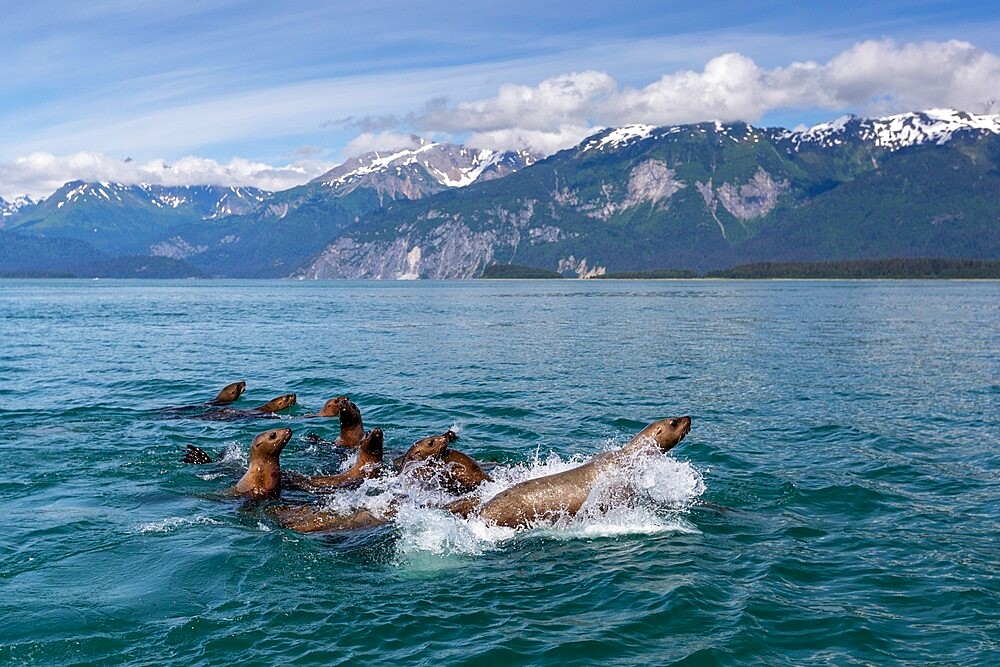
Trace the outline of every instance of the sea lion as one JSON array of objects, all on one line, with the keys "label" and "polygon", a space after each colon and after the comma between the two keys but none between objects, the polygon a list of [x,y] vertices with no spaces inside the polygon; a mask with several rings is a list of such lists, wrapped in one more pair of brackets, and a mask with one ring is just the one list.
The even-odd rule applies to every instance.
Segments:
[{"label": "sea lion", "polygon": [[[690,431],[691,421],[689,416],[662,419],[647,426],[634,437],[620,450],[600,454],[582,465],[566,471],[521,482],[501,492],[483,504],[475,514],[490,524],[512,528],[524,528],[544,522],[551,523],[563,516],[573,516],[581,509],[601,475],[616,468],[625,468],[635,464],[637,457],[652,451],[667,452],[679,443]],[[467,505],[456,504],[451,510],[458,514],[472,512]]]},{"label": "sea lion", "polygon": [[263,404],[247,410],[237,409],[227,406],[223,406],[192,417],[197,420],[214,421],[236,421],[266,418],[278,418],[274,413],[284,410],[295,404],[297,399],[296,394],[290,393],[275,398]]},{"label": "sea lion", "polygon": [[344,472],[335,475],[323,476],[308,476],[297,474],[288,475],[287,480],[292,487],[316,493],[338,489],[347,489],[356,488],[361,485],[364,480],[374,477],[379,474],[383,460],[383,450],[384,436],[381,429],[375,428],[364,437],[359,446],[357,459],[351,468]]},{"label": "sea lion", "polygon": [[332,442],[328,441],[315,434],[307,434],[307,439],[315,444],[330,444],[337,446],[355,449],[359,447],[361,442],[365,435],[360,409],[346,396],[339,396],[327,401],[321,411],[304,415],[306,417],[327,417],[338,416],[340,423],[340,435]]},{"label": "sea lion", "polygon": [[253,440],[250,448],[248,469],[241,479],[229,490],[228,495],[246,497],[254,499],[276,498],[280,496],[281,488],[281,475],[279,457],[281,452],[292,436],[292,431],[288,427],[261,432]]},{"label": "sea lion", "polygon": [[266,413],[275,413],[287,409],[296,403],[298,397],[293,393],[289,393],[275,398],[261,405],[251,409],[251,412]]},{"label": "sea lion", "polygon": [[338,396],[338,397],[328,400],[320,411],[315,413],[309,413],[301,416],[309,418],[322,417],[334,417],[339,416],[340,410],[339,400],[348,398],[345,396]]},{"label": "sea lion", "polygon": [[246,381],[239,381],[226,385],[213,400],[207,402],[207,405],[218,406],[228,405],[236,401],[245,391],[246,385]]},{"label": "sea lion", "polygon": [[286,506],[274,508],[271,513],[274,518],[280,526],[293,530],[306,533],[356,530],[376,527],[390,523],[391,519],[378,516],[369,510],[362,508],[348,514],[340,514],[308,505],[294,507]]},{"label": "sea lion", "polygon": [[404,471],[425,482],[436,480],[442,488],[458,495],[469,493],[482,483],[492,479],[476,461],[464,453],[449,447],[458,437],[452,430],[445,433],[420,440],[413,444],[403,457],[401,467]]},{"label": "sea lion", "polygon": [[357,405],[351,401],[346,396],[336,398],[338,404],[340,425],[340,434],[334,443],[340,446],[351,448],[358,448],[365,434],[361,413]]}]

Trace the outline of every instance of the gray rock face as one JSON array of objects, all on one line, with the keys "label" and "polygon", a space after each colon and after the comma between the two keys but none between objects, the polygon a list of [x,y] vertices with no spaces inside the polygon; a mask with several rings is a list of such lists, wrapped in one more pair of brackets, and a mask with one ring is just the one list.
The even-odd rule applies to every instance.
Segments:
[{"label": "gray rock face", "polygon": [[758,168],[751,180],[747,183],[738,186],[728,183],[721,185],[717,190],[718,199],[726,210],[736,218],[744,221],[764,216],[774,209],[780,196],[789,190],[790,186],[788,180],[776,181],[763,168]]},{"label": "gray rock face", "polygon": [[202,253],[208,250],[208,246],[204,245],[193,245],[178,235],[168,240],[152,245],[149,249],[150,255],[170,258],[180,260]]},{"label": "gray rock face", "polygon": [[518,211],[498,209],[487,212],[489,221],[474,231],[460,216],[448,217],[432,209],[419,222],[432,220],[441,222],[423,231],[418,231],[416,225],[408,224],[398,229],[392,239],[359,241],[349,235],[339,238],[305,269],[292,277],[315,279],[343,278],[360,279],[466,279],[478,277],[486,266],[496,261],[507,263],[516,255],[518,246],[525,241],[531,244],[554,242],[563,236],[557,227],[528,228],[536,202],[528,199]]},{"label": "gray rock face", "polygon": [[644,203],[656,203],[668,199],[685,186],[683,182],[676,180],[676,172],[668,167],[664,162],[656,160],[648,160],[633,168],[628,185],[628,194],[622,205],[622,209],[630,208]]},{"label": "gray rock face", "polygon": [[565,191],[558,193],[557,202],[564,205],[575,205],[578,210],[596,219],[606,221],[613,216],[626,210],[647,203],[657,205],[670,199],[676,192],[685,187],[685,183],[676,179],[676,172],[670,168],[662,161],[651,159],[639,164],[631,170],[624,197],[619,200],[621,188],[609,183],[602,184],[602,197],[597,200],[580,204],[578,195]]},{"label": "gray rock face", "polygon": [[559,260],[557,270],[560,273],[573,273],[579,278],[591,278],[605,274],[607,269],[603,266],[596,266],[592,267],[588,266],[588,259],[585,257],[578,260],[572,254],[567,257]]}]

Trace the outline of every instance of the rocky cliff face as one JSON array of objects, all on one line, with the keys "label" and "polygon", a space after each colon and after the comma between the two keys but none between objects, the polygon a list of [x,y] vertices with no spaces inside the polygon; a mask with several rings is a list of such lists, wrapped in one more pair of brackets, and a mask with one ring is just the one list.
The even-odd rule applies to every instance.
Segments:
[{"label": "rocky cliff face", "polygon": [[388,239],[358,239],[351,235],[344,235],[332,244],[306,268],[296,273],[293,277],[312,279],[347,278],[394,279],[465,279],[478,277],[485,267],[495,262],[507,263],[516,256],[519,246],[555,242],[564,235],[556,226],[530,227],[536,204],[535,200],[525,200],[518,209],[511,211],[501,208],[489,210],[475,231],[462,215],[447,215],[433,208],[417,221],[421,224],[405,225]]}]

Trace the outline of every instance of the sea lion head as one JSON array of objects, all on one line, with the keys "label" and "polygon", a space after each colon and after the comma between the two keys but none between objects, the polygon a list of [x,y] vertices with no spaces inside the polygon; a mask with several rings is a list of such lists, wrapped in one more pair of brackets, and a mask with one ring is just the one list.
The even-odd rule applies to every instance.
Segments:
[{"label": "sea lion head", "polygon": [[245,474],[232,489],[234,494],[257,499],[273,498],[281,495],[281,476],[279,458],[281,452],[290,439],[293,432],[288,427],[261,432],[253,439],[250,449],[249,464]]},{"label": "sea lion head", "polygon": [[297,397],[295,393],[290,393],[275,398],[256,408],[257,411],[264,412],[276,412],[287,409],[297,402]]},{"label": "sea lion head", "polygon": [[340,420],[342,426],[353,426],[362,422],[360,410],[347,396],[342,396],[334,399],[337,403],[337,407]]},{"label": "sea lion head", "polygon": [[382,463],[383,459],[383,453],[384,436],[383,431],[379,428],[373,428],[362,440],[359,449],[359,460],[363,460],[364,464],[373,463]]},{"label": "sea lion head", "polygon": [[246,381],[238,381],[225,386],[211,402],[212,404],[221,405],[232,403],[238,399],[245,391],[246,385]]},{"label": "sea lion head", "polygon": [[691,416],[665,418],[654,422],[643,429],[627,443],[626,448],[645,447],[651,442],[657,446],[661,452],[667,452],[675,446],[687,435],[691,428]]},{"label": "sea lion head", "polygon": [[250,459],[252,463],[256,459],[277,459],[283,449],[290,440],[292,433],[291,428],[281,428],[265,431],[259,434],[253,439],[250,450]]},{"label": "sea lion head", "polygon": [[340,396],[327,401],[319,412],[307,414],[302,416],[309,417],[335,417],[339,415],[340,411],[340,405],[339,401],[347,398],[344,396]]},{"label": "sea lion head", "polygon": [[449,445],[457,439],[457,435],[450,430],[444,433],[419,440],[412,445],[403,456],[401,464],[405,466],[407,463],[421,461],[431,458],[439,458],[444,456],[447,451]]}]

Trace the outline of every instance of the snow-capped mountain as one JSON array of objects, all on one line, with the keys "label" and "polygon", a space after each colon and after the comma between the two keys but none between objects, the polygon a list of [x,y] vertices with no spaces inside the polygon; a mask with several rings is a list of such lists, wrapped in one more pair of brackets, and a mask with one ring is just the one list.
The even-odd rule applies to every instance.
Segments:
[{"label": "snow-capped mountain", "polygon": [[238,188],[219,186],[196,186],[126,185],[118,183],[72,181],[63,186],[39,204],[23,209],[6,220],[5,230],[29,235],[80,239],[89,243],[99,250],[110,253],[141,251],[168,228],[188,222],[219,224],[214,219],[252,210],[271,194],[255,188]]},{"label": "snow-capped mountain", "polygon": [[948,110],[932,110],[873,119],[847,118],[799,131],[711,121],[677,126],[633,125],[602,130],[581,142],[503,180],[503,188],[471,186],[445,196],[397,203],[344,232],[293,277],[311,278],[475,278],[494,263],[522,265],[584,278],[606,273],[674,269],[705,271],[746,262],[806,262],[886,257],[1000,258],[1000,170],[1000,123],[997,116],[981,116]]},{"label": "snow-capped mountain", "polygon": [[[2,219],[6,231],[28,236],[79,240],[108,255],[149,254],[184,260],[208,275],[240,277],[475,277],[492,263],[521,264],[583,277],[618,271],[677,269],[708,270],[751,261],[819,261],[880,257],[1000,258],[1000,170],[1000,117],[934,109],[870,119],[849,116],[806,129],[760,128],[740,122],[709,122],[672,126],[633,125],[599,131],[574,147],[537,162],[526,153],[502,153],[414,139],[412,148],[371,153],[349,160],[309,183],[271,195],[245,188],[126,186],[107,183],[69,183],[42,202]],[[484,181],[504,177],[501,187]]]},{"label": "snow-capped mountain", "polygon": [[10,200],[6,200],[0,197],[0,226],[2,226],[4,220],[13,217],[23,210],[39,203],[42,200],[36,200],[29,196],[23,195]]},{"label": "snow-capped mountain", "polygon": [[337,189],[339,194],[346,194],[360,187],[372,188],[393,198],[418,199],[436,190],[463,187],[475,182],[500,178],[534,163],[535,159],[529,152],[501,152],[483,149],[472,149],[447,143],[430,142],[414,136],[417,147],[383,152],[371,152],[348,160],[310,182]]},{"label": "snow-capped mountain", "polygon": [[825,148],[837,146],[854,137],[870,145],[891,151],[906,147],[930,143],[942,145],[948,142],[958,133],[983,133],[1000,134],[1000,115],[978,115],[952,109],[931,109],[876,118],[862,118],[851,115],[841,117],[831,122],[819,124],[803,131],[786,131],[778,137],[788,140],[797,150],[804,145],[811,144]]},{"label": "snow-capped mountain", "polygon": [[724,123],[718,122],[673,126],[632,125],[605,130],[589,138],[578,146],[578,151],[615,151],[645,140],[661,140],[672,135],[687,135],[692,138],[699,134],[713,133],[736,143],[747,142],[758,142],[763,138],[786,144],[795,152],[804,147],[832,148],[856,141],[884,150],[895,151],[906,147],[930,143],[943,145],[960,133],[1000,134],[1000,115],[978,115],[952,109],[930,109],[876,118],[865,118],[849,115],[802,130],[789,130],[781,128],[759,128],[743,123]]},{"label": "snow-capped mountain", "polygon": [[255,188],[216,186],[167,186],[151,184],[125,185],[120,183],[75,181],[67,184],[47,199],[49,204],[59,210],[68,205],[89,203],[132,204],[146,203],[159,209],[174,209],[189,208],[197,212],[202,219],[212,219],[228,215],[244,213],[255,208],[272,193]]}]

